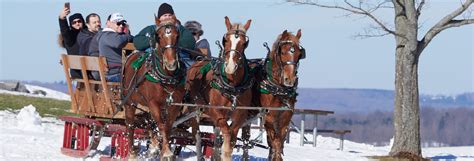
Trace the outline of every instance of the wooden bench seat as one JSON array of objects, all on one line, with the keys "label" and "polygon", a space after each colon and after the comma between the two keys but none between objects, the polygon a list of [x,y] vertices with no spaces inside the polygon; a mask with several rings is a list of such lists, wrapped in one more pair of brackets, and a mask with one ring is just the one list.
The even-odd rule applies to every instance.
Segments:
[{"label": "wooden bench seat", "polygon": [[[105,76],[107,71],[108,71],[106,58],[102,56],[98,57],[89,56],[71,55],[61,54],[61,62],[63,66],[68,86],[68,90],[71,97],[72,109],[73,113],[94,117],[112,118],[114,113],[116,112],[114,101],[120,98],[112,93],[111,89],[120,86],[120,82],[107,82]],[[72,78],[69,72],[72,69],[80,70],[83,78]],[[100,77],[100,81],[90,79],[87,71],[98,72]],[[73,90],[73,82],[77,82],[77,86]],[[121,113],[118,117],[122,117]]]}]

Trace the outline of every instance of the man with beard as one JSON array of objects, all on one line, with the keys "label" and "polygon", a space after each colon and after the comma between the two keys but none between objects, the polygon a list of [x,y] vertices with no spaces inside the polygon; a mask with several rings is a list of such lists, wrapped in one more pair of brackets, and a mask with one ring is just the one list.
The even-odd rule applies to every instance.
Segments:
[{"label": "man with beard", "polygon": [[92,39],[97,33],[100,30],[101,26],[101,22],[100,17],[99,15],[95,13],[90,13],[86,18],[86,22],[87,28],[80,30],[82,31],[78,34],[77,41],[79,44],[79,54],[82,55],[88,55],[89,49],[90,44]]}]

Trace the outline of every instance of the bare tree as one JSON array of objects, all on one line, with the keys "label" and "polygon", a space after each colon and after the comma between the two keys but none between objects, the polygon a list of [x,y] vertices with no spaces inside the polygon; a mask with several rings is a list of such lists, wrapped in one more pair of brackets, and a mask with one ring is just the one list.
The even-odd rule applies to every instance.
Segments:
[{"label": "bare tree", "polygon": [[[428,30],[428,31],[420,40],[418,36],[419,26],[419,19],[422,9],[425,4],[425,0],[374,0],[369,2],[368,0],[334,0],[334,4],[329,4],[315,1],[286,0],[296,4],[312,5],[325,8],[341,9],[352,15],[361,15],[367,17],[375,22],[377,27],[371,27],[379,32],[373,32],[373,30],[366,30],[366,34],[358,34],[362,37],[369,37],[389,35],[394,35],[396,42],[395,50],[396,56],[395,95],[394,124],[395,133],[394,136],[394,144],[389,155],[397,155],[401,153],[410,153],[416,155],[421,156],[420,136],[420,132],[418,78],[418,62],[421,54],[435,36],[446,29],[474,23],[474,19],[472,19],[470,14],[472,10],[468,9],[474,0],[460,0],[460,6],[456,9],[444,17]],[[387,8],[395,10],[394,23],[394,29],[391,28],[388,23],[384,22],[374,14],[374,11]],[[459,16],[464,13],[466,15]]]}]

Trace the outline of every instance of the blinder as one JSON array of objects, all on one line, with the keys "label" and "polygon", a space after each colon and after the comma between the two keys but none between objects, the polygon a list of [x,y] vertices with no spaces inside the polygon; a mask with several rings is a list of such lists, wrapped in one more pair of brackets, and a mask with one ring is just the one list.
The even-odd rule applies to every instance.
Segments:
[{"label": "blinder", "polygon": [[305,49],[303,46],[299,45],[300,50],[300,54],[299,59],[305,59],[306,58],[306,54]]},{"label": "blinder", "polygon": [[[281,47],[283,44],[287,44],[287,43],[292,45],[295,44],[291,41],[287,40],[288,41],[283,41],[279,42],[277,50],[277,53],[281,53]],[[304,47],[300,45],[297,46],[299,46],[300,54],[299,59],[305,59],[306,57],[306,52]]]}]

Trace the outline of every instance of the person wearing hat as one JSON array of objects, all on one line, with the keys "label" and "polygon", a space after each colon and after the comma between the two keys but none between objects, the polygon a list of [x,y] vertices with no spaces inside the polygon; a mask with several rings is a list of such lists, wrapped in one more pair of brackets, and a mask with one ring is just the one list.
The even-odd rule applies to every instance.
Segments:
[{"label": "person wearing hat", "polygon": [[99,56],[105,56],[107,63],[109,69],[106,75],[106,80],[114,82],[121,82],[122,52],[122,48],[129,42],[133,41],[133,36],[130,35],[130,30],[129,32],[127,22],[124,18],[122,14],[118,13],[112,13],[107,23],[107,27],[97,34],[96,38],[98,43]]},{"label": "person wearing hat", "polygon": [[184,26],[189,30],[192,32],[196,41],[196,49],[205,55],[206,55],[209,57],[211,57],[211,52],[209,43],[207,39],[201,37],[203,34],[202,26],[199,22],[195,21],[187,21]]},{"label": "person wearing hat", "polygon": [[[179,33],[179,37],[178,41],[179,47],[185,49],[185,50],[180,50],[179,56],[180,60],[184,62],[188,69],[195,61],[191,58],[190,52],[185,51],[187,50],[195,50],[195,40],[193,37],[192,33],[183,26],[178,21],[176,25]],[[150,38],[146,35],[154,35],[157,28],[155,24],[146,27],[139,32],[134,38],[133,42],[136,49],[142,51],[150,50]],[[175,14],[172,6],[166,3],[162,3],[159,7],[157,17],[161,20],[159,21],[164,21],[169,20],[175,17]],[[156,43],[154,39],[151,39],[153,45]]]},{"label": "person wearing hat", "polygon": [[[72,55],[78,55],[82,54],[79,51],[79,46],[76,40],[78,35],[80,31],[84,26],[83,22],[85,21],[80,13],[76,13],[70,16],[69,17],[69,25],[66,19],[66,18],[70,13],[70,9],[68,6],[64,6],[59,16],[59,20],[60,34],[58,38],[58,40],[59,46],[65,48],[67,52],[67,54]],[[71,70],[70,73],[72,78],[82,78],[82,74],[81,74],[80,70]]]}]

